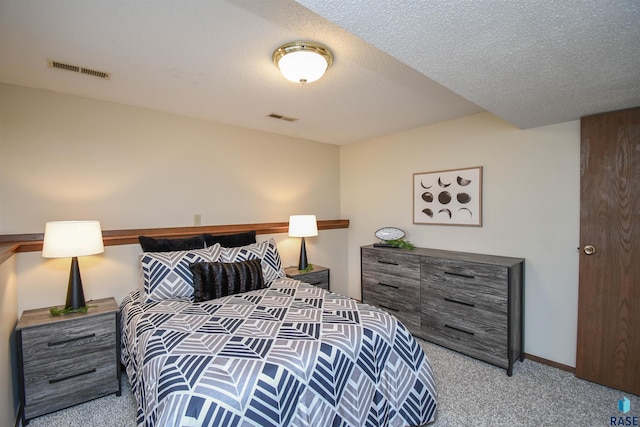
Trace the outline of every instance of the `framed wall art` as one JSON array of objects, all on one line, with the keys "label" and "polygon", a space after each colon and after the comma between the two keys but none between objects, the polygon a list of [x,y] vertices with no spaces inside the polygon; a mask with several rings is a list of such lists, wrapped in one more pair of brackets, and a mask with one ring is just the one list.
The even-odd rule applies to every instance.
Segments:
[{"label": "framed wall art", "polygon": [[482,166],[469,168],[420,173],[413,173],[413,224],[421,224],[482,226]]}]

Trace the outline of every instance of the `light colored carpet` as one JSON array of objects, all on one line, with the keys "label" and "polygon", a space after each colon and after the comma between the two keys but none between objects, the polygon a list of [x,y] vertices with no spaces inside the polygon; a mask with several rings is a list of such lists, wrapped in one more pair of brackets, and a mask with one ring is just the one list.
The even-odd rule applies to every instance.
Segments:
[{"label": "light colored carpet", "polygon": [[[611,426],[610,417],[629,416],[640,416],[640,397],[578,379],[573,374],[528,360],[515,363],[512,378],[503,370],[432,344],[419,340],[430,359],[436,379],[439,406],[438,418],[432,427],[493,426],[532,426],[594,427]],[[136,403],[124,374],[122,397],[112,395],[34,419],[30,422],[29,427],[81,427],[90,426],[113,427],[135,427]],[[631,411],[625,415],[618,411],[618,400],[627,397],[631,402]]]}]

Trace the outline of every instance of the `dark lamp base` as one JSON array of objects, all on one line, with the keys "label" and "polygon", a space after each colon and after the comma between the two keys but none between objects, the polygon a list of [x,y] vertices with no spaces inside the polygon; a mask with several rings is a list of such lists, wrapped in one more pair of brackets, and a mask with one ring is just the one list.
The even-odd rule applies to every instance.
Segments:
[{"label": "dark lamp base", "polygon": [[65,310],[74,310],[79,311],[86,307],[82,284],[77,257],[73,257],[72,260],[66,299]]},{"label": "dark lamp base", "polygon": [[298,266],[298,270],[306,270],[308,266],[308,264],[306,250],[305,238],[303,237],[302,236],[301,244],[301,248]]}]

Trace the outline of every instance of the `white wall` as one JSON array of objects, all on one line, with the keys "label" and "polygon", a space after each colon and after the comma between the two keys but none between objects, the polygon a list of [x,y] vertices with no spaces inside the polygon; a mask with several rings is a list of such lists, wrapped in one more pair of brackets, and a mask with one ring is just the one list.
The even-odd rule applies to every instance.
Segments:
[{"label": "white wall", "polygon": [[0,426],[13,426],[15,422],[15,416],[19,401],[17,385],[17,374],[14,370],[17,360],[14,332],[13,332],[18,319],[17,304],[16,278],[15,273],[16,257],[15,255],[0,265],[0,389],[0,412]]},{"label": "white wall", "polygon": [[[355,297],[360,297],[360,261],[359,246],[375,242],[374,231],[383,226],[396,226],[406,231],[406,239],[418,246],[526,258],[525,297],[525,352],[574,367],[577,324],[579,214],[579,121],[527,130],[520,130],[485,112],[471,116],[341,147],[341,202],[342,216],[351,220],[349,232],[349,294]],[[412,223],[412,174],[416,173],[470,167],[483,165],[483,227],[417,225]]]},{"label": "white wall", "polygon": [[[42,232],[47,221],[71,219],[99,219],[104,230],[138,228],[192,226],[194,214],[201,214],[203,225],[288,221],[289,214],[314,213],[320,219],[339,219],[339,150],[337,146],[259,132],[138,108],[7,85],[0,85],[0,120],[2,143],[0,162],[1,234]],[[70,260],[42,259],[40,252],[17,254],[17,266],[19,310],[64,303]],[[114,295],[120,298],[137,284],[137,245],[106,247],[105,254],[79,259],[87,299]],[[346,230],[321,231],[320,236],[308,239],[310,262],[330,267],[336,290],[346,292],[346,248],[347,235]],[[299,240],[282,234],[275,236],[258,236],[259,240],[276,237],[285,265],[295,265],[299,251]]]}]

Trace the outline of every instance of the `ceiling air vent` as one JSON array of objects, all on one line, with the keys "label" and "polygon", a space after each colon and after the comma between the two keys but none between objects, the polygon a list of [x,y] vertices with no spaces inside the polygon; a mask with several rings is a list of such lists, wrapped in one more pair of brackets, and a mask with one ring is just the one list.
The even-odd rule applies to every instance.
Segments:
[{"label": "ceiling air vent", "polygon": [[49,68],[55,68],[59,69],[78,73],[92,76],[107,80],[111,79],[110,78],[110,73],[105,72],[83,67],[52,60],[47,60]]},{"label": "ceiling air vent", "polygon": [[287,121],[292,122],[299,120],[300,119],[296,118],[285,116],[278,114],[272,113],[267,116],[275,119]]}]

